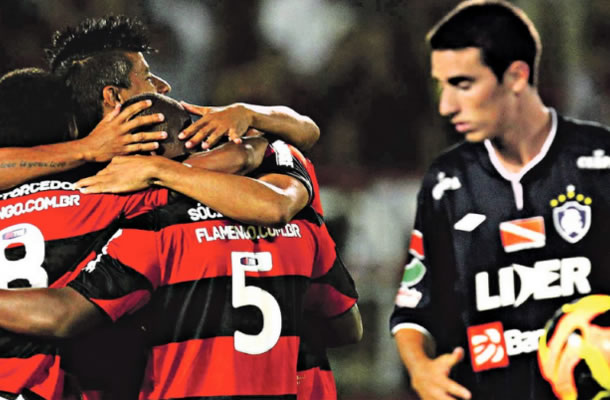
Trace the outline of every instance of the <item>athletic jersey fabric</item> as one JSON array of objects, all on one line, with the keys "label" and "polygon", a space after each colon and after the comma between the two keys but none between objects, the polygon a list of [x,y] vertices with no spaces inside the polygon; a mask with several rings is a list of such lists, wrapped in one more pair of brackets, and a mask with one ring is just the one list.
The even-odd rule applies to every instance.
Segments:
[{"label": "athletic jersey fabric", "polygon": [[[167,190],[146,191],[130,196],[106,195],[85,195],[74,189],[73,182],[95,173],[93,167],[85,166],[71,172],[41,178],[0,193],[0,288],[36,287],[61,287],[76,276],[81,266],[89,262],[113,234],[121,217],[132,218],[167,202]],[[57,349],[53,343],[2,331],[0,338],[0,391],[16,394],[22,394],[27,398],[57,399],[61,397],[63,384],[63,372],[60,367]]]},{"label": "athletic jersey fabric", "polygon": [[[139,312],[149,333],[152,347],[141,395],[141,399],[175,399],[188,398],[225,399],[246,396],[274,399],[295,399],[297,390],[296,374],[301,314],[305,308],[325,317],[337,316],[354,305],[353,282],[341,264],[335,261],[334,243],[312,209],[304,210],[299,217],[282,228],[268,228],[240,224],[191,199],[180,197],[175,201],[144,216],[107,244],[106,252],[92,268],[82,273],[70,285],[92,301],[114,320],[133,310],[139,301],[124,302],[127,297],[145,299],[151,290],[156,289],[149,305]],[[287,173],[299,178],[312,191],[306,171],[286,146],[274,143],[273,149],[257,173]]]},{"label": "athletic jersey fabric", "polygon": [[550,399],[555,398],[540,373],[537,360],[538,341],[546,322],[560,306],[577,298],[596,293],[610,293],[609,253],[606,242],[610,234],[610,134],[607,129],[597,124],[560,117],[552,110],[553,128],[539,155],[519,174],[512,174],[502,168],[490,144],[462,143],[439,157],[426,174],[419,194],[416,220],[409,247],[409,256],[390,323],[393,332],[403,328],[417,329],[431,334],[437,342],[437,354],[449,353],[458,345],[465,349],[467,358],[454,368],[452,377],[472,391],[474,399]]},{"label": "athletic jersey fabric", "polygon": [[[332,400],[337,399],[337,393],[335,380],[328,357],[326,353],[325,349],[316,349],[311,347],[304,338],[301,338],[299,350],[297,370],[297,400]],[[311,208],[323,219],[324,213],[319,192],[319,186],[315,170],[311,161],[301,156],[300,159],[306,168],[311,180],[313,191],[313,198],[311,202]],[[337,262],[342,262],[337,254]],[[353,293],[356,293],[354,286]]]}]

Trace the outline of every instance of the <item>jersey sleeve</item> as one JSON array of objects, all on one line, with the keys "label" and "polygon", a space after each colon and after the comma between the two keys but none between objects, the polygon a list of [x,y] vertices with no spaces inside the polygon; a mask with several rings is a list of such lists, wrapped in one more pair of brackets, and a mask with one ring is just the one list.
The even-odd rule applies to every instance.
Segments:
[{"label": "jersey sleeve", "polygon": [[123,202],[123,213],[124,217],[129,219],[150,211],[158,207],[164,206],[168,203],[169,195],[167,189],[159,188],[152,188],[150,189],[119,196],[119,201]]},{"label": "jersey sleeve", "polygon": [[134,312],[148,302],[152,292],[160,284],[161,274],[156,247],[155,232],[135,229],[120,229],[109,241],[98,256],[86,265],[75,279],[71,281],[68,285],[80,293],[98,307],[114,321],[124,315]]},{"label": "jersey sleeve", "polygon": [[339,316],[347,311],[357,302],[358,294],[353,280],[347,269],[336,251],[335,244],[326,229],[325,225],[319,228],[321,232],[320,236],[318,253],[315,260],[311,283],[306,293],[305,302],[305,309],[313,314],[327,318]]},{"label": "jersey sleeve", "polygon": [[443,296],[443,292],[450,293],[450,287],[456,283],[452,271],[455,264],[453,260],[454,254],[452,247],[451,233],[452,227],[448,227],[448,219],[443,217],[446,213],[441,209],[436,207],[432,194],[434,187],[434,173],[428,173],[425,178],[418,194],[416,219],[410,238],[406,265],[402,271],[400,284],[396,295],[394,309],[390,319],[390,327],[392,334],[403,328],[416,329],[427,335],[437,336],[437,331],[442,330],[442,319],[438,315],[444,311],[437,309],[438,300]]},{"label": "jersey sleeve", "polygon": [[314,187],[310,176],[305,165],[305,159],[298,150],[282,141],[278,139],[270,143],[266,150],[265,155],[261,164],[258,168],[251,173],[252,176],[258,177],[267,174],[281,174],[291,176],[302,182],[309,194],[309,204],[314,197]]}]

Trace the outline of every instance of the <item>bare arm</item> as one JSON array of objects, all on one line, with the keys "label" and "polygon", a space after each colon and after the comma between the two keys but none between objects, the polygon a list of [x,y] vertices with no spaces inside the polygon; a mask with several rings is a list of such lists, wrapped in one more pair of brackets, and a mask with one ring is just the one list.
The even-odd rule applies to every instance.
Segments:
[{"label": "bare arm", "polygon": [[307,204],[310,195],[304,185],[294,177],[278,174],[268,174],[257,179],[241,176],[195,168],[161,157],[153,156],[144,157],[116,157],[109,166],[95,176],[81,180],[78,184],[85,193],[122,192],[126,190],[138,190],[153,184],[169,188],[195,199],[228,217],[245,223],[272,226],[283,226]]},{"label": "bare arm", "polygon": [[167,136],[164,132],[144,132],[133,134],[128,133],[138,127],[161,121],[158,115],[139,117],[129,120],[136,113],[151,105],[144,101],[135,104],[120,112],[118,108],[104,118],[89,135],[81,139],[68,142],[24,148],[0,148],[0,190],[10,188],[35,178],[68,170],[89,162],[100,162],[109,161],[113,156],[141,151],[152,151],[159,147],[155,140],[161,140]]},{"label": "bare arm", "polygon": [[58,338],[72,337],[109,319],[94,305],[79,293],[70,287],[58,289],[34,289],[0,290],[0,327],[15,333]]},{"label": "bare arm", "polygon": [[193,147],[201,143],[203,149],[210,148],[224,135],[228,136],[230,140],[238,142],[246,132],[249,127],[273,134],[303,150],[309,149],[318,141],[320,134],[319,128],[311,118],[299,114],[288,107],[282,106],[261,106],[242,103],[237,103],[222,107],[204,107],[183,103],[186,109],[193,114],[201,115],[201,118],[183,131],[180,138],[184,139],[188,138],[187,147]]},{"label": "bare arm", "polygon": [[449,378],[449,374],[453,366],[462,360],[464,353],[463,349],[457,348],[450,354],[444,354],[434,359],[431,353],[431,338],[418,330],[408,328],[399,330],[394,334],[400,356],[410,375],[412,385],[422,400],[434,399],[445,400],[458,398],[471,399],[471,394],[467,389]]}]

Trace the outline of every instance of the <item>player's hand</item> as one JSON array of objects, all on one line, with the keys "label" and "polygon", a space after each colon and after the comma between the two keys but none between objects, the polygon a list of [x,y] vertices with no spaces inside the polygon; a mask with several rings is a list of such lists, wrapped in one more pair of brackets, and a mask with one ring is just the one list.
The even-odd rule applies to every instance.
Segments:
[{"label": "player's hand", "polygon": [[77,189],[84,193],[120,193],[131,192],[148,188],[154,183],[156,172],[159,164],[168,160],[159,156],[120,156],[114,157],[109,165],[105,168],[99,171],[96,175],[79,180],[75,185]]},{"label": "player's hand", "polygon": [[471,399],[471,394],[466,388],[449,378],[449,373],[454,366],[464,358],[464,350],[461,348],[456,348],[452,353],[443,355],[425,362],[425,364],[419,364],[418,368],[411,370],[411,384],[422,400],[436,400],[465,399]]},{"label": "player's hand", "polygon": [[185,129],[179,136],[180,139],[189,139],[186,143],[186,148],[192,148],[200,144],[203,149],[209,149],[215,144],[224,136],[228,136],[229,140],[237,143],[241,143],[241,137],[245,134],[252,123],[252,115],[247,108],[238,103],[222,107],[203,107],[181,102],[187,111],[193,114],[199,115],[202,117]]},{"label": "player's hand", "polygon": [[161,122],[165,117],[161,114],[141,116],[131,119],[136,114],[152,105],[151,100],[145,100],[133,104],[121,111],[120,105],[102,119],[89,135],[79,141],[84,148],[83,154],[86,161],[99,162],[105,162],[111,160],[113,156],[130,154],[136,152],[148,152],[156,150],[159,146],[157,141],[167,138],[167,133],[158,131],[154,132],[148,132],[130,133],[136,128]]}]

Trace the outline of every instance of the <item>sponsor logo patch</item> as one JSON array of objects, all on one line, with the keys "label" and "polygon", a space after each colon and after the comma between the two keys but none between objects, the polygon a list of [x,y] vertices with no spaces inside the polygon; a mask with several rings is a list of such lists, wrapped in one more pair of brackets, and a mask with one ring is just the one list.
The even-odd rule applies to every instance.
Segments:
[{"label": "sponsor logo patch", "polygon": [[543,217],[538,216],[536,217],[503,222],[499,225],[501,241],[505,252],[509,253],[527,249],[544,247],[546,243],[546,237]]},{"label": "sponsor logo patch", "polygon": [[605,155],[605,151],[602,149],[593,150],[592,156],[582,156],[577,159],[577,167],[580,169],[598,170],[605,169],[610,169],[610,156]]},{"label": "sponsor logo patch", "polygon": [[501,322],[493,322],[491,323],[468,327],[467,332],[472,367],[475,372],[509,366],[509,361],[506,344],[504,337],[504,330]]},{"label": "sponsor logo patch", "polygon": [[444,172],[440,172],[437,176],[438,182],[433,188],[432,195],[435,200],[441,200],[446,190],[456,190],[461,188],[461,183],[457,177],[448,177]]},{"label": "sponsor logo patch", "polygon": [[544,329],[539,329],[531,331],[523,331],[516,329],[510,329],[504,330],[503,324],[499,321],[467,328],[470,354],[472,367],[475,372],[491,369],[507,367],[510,363],[509,358],[517,355],[534,353],[538,350],[539,340],[544,333]]},{"label": "sponsor logo patch", "polygon": [[580,193],[576,193],[574,185],[568,185],[565,193],[551,200],[550,204],[553,209],[553,222],[556,230],[563,239],[570,243],[575,243],[581,240],[587,234],[591,224],[592,217],[591,209],[592,199]]},{"label": "sponsor logo patch", "polygon": [[486,216],[481,214],[469,213],[454,224],[454,229],[461,231],[470,232],[477,228],[480,224],[486,220]]}]

